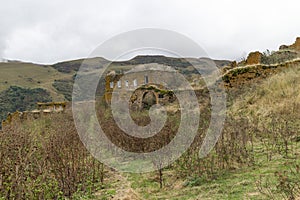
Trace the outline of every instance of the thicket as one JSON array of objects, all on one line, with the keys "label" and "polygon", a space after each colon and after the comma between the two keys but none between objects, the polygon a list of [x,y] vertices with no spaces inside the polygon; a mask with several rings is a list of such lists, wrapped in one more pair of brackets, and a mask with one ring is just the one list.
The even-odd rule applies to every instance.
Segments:
[{"label": "thicket", "polygon": [[[7,90],[0,92],[0,122],[4,119],[6,118],[8,113],[10,112],[30,110],[34,109],[36,106],[36,102],[50,102],[52,101],[52,97],[50,96],[49,92],[41,88],[33,88],[35,89],[24,88],[16,86],[12,86],[7,89]],[[1,123],[0,123],[0,127],[1,127]]]},{"label": "thicket", "polygon": [[73,80],[55,80],[53,84],[52,84],[55,89],[60,93],[64,95],[64,96],[67,101],[71,101],[72,99],[73,86],[74,82]]},{"label": "thicket", "polygon": [[266,50],[263,54],[261,60],[262,64],[273,64],[282,63],[288,61],[289,61],[298,57],[298,54],[296,52],[290,51],[276,51],[272,52],[268,50]]},{"label": "thicket", "polygon": [[60,114],[53,114],[42,118],[33,122],[27,122],[21,125],[15,125],[12,127],[6,127],[5,131],[0,132],[0,199],[47,199],[78,198],[83,194],[92,194],[101,187],[104,177],[104,166],[92,157],[82,144],[77,133],[70,114],[58,115]]}]

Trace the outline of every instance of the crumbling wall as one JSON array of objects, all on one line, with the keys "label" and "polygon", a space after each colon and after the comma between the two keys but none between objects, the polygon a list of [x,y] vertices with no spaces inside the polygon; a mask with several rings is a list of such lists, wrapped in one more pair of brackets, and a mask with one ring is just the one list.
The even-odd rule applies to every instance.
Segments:
[{"label": "crumbling wall", "polygon": [[20,112],[21,111],[17,111],[13,113],[8,113],[8,115],[6,119],[2,121],[2,129],[5,130],[5,128],[11,126],[15,125],[20,124],[26,120],[31,120],[40,118],[42,116],[52,113],[57,113],[64,112],[65,110],[69,105],[69,103],[65,102],[51,102],[47,103],[37,103],[37,110]]},{"label": "crumbling wall", "polygon": [[[166,105],[175,101],[177,99],[176,98],[173,92],[163,89],[161,85],[153,84],[148,84],[134,91],[132,95],[130,100],[129,105],[133,110],[136,110],[146,108],[154,104]],[[152,103],[149,102],[152,101]]]},{"label": "crumbling wall", "polygon": [[168,78],[168,74],[170,74],[169,80],[173,80],[170,76],[174,76],[174,72],[168,73],[158,73],[157,71],[153,71],[140,71],[132,73],[121,74],[111,73],[113,72],[108,73],[105,79],[106,83],[105,84],[105,89],[104,98],[107,104],[111,105],[111,101],[113,92],[119,96],[118,98],[122,98],[123,96],[127,96],[127,94],[131,94],[130,103],[129,101],[130,106],[134,109],[139,109],[143,107],[143,97],[145,97],[145,94],[150,92],[153,93],[156,99],[156,103],[162,104],[163,105],[167,103],[172,101],[174,96],[173,93],[164,88],[164,86],[159,84],[155,84],[152,82],[158,82]]},{"label": "crumbling wall", "polygon": [[42,110],[47,111],[45,110],[52,112],[57,112],[64,111],[67,105],[67,102],[56,102],[42,103],[38,102],[37,104],[38,110]]},{"label": "crumbling wall", "polygon": [[[118,82],[122,76],[122,74],[109,73],[105,78],[105,91],[104,96],[106,103],[110,104],[112,96],[112,93],[114,89],[117,85]],[[113,87],[111,87],[112,85],[110,84],[113,84]]]},{"label": "crumbling wall", "polygon": [[272,75],[280,72],[287,68],[297,66],[300,64],[300,59],[296,60],[288,61],[286,62],[277,64],[267,65],[266,64],[248,65],[243,67],[239,67],[228,70],[222,77],[224,84],[225,88],[235,88],[241,86],[241,85],[253,82],[255,80],[257,81],[263,79]]}]

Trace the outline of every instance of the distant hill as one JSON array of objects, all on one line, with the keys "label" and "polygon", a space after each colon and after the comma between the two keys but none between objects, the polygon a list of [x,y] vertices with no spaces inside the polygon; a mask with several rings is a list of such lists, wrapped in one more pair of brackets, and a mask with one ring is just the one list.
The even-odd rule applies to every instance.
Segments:
[{"label": "distant hill", "polygon": [[[19,88],[14,95],[19,96],[18,92],[22,91],[22,95],[30,95],[31,91],[35,91],[35,89],[41,89],[45,92],[39,94],[40,97],[44,95],[44,100],[46,99],[54,101],[70,101],[72,96],[74,77],[81,66],[86,68],[100,67],[110,63],[109,70],[114,70],[117,72],[123,72],[131,69],[137,65],[152,63],[162,64],[171,66],[188,76],[190,76],[198,72],[191,66],[193,62],[201,65],[202,60],[204,61],[206,58],[199,59],[195,58],[183,59],[185,58],[174,58],[162,56],[153,56],[138,56],[128,61],[112,62],[100,57],[84,59],[73,60],[61,62],[51,65],[44,65],[17,61],[3,60],[0,64],[0,99],[2,107],[9,108],[0,110],[0,122],[7,114],[7,112],[12,112],[16,110],[22,110],[22,101],[18,102],[18,104],[9,100],[9,98],[4,98],[6,94],[11,92],[11,88],[15,87]],[[226,60],[222,61],[216,60],[215,62],[217,66],[221,68],[229,64],[231,62]],[[32,108],[32,101],[23,101],[24,106],[28,108],[29,104]],[[100,88],[104,89],[103,84],[100,84]]]},{"label": "distant hill", "polygon": [[[158,55],[144,55],[137,56],[127,61],[122,61],[112,62],[100,57],[84,59],[80,59],[61,62],[51,65],[44,65],[17,61],[3,60],[0,63],[0,100],[3,107],[10,107],[9,104],[14,104],[16,103],[4,98],[10,91],[12,87],[17,87],[21,89],[16,91],[26,91],[25,94],[30,94],[32,90],[41,89],[45,92],[39,93],[39,97],[45,95],[44,100],[48,99],[54,101],[70,101],[72,96],[73,86],[74,79],[78,70],[82,66],[87,69],[103,66],[110,63],[109,69],[117,72],[123,72],[131,69],[138,65],[153,63],[167,65],[173,67],[186,77],[189,81],[194,82],[199,79],[199,73],[192,65],[202,66],[205,71],[205,65],[208,58],[177,58]],[[278,72],[269,67],[264,71],[265,65],[275,65],[279,63],[299,58],[300,38],[297,38],[296,42],[290,46],[286,45],[282,45],[278,51],[271,52],[267,51],[263,53],[257,52],[250,53],[247,60],[238,63],[226,60],[213,60],[216,66],[228,75],[223,79],[225,83],[231,87],[235,87],[241,83],[248,82],[257,77],[264,78],[270,74]],[[260,63],[262,70],[257,71],[256,68],[249,69],[242,66],[253,65]],[[0,110],[0,116],[5,116],[7,110]],[[25,107],[33,102],[23,101]],[[104,87],[100,82],[99,88],[103,91]],[[15,109],[21,109],[21,106],[16,106]],[[0,121],[4,118],[0,117]]]},{"label": "distant hill", "polygon": [[[81,66],[88,68],[96,66],[102,66],[111,62],[103,58],[90,58],[88,59],[81,59],[61,62],[51,65],[43,65],[31,63],[26,63],[18,61],[12,61],[0,62],[0,92],[5,90],[12,86],[17,86],[27,88],[43,88],[49,92],[54,101],[70,100],[70,95],[71,89],[70,85],[73,81],[74,77]],[[112,62],[110,66],[110,70],[125,71],[130,69],[137,65],[143,64],[154,63],[169,65],[180,71],[184,74],[196,73],[193,69],[189,68],[192,62],[196,61],[201,64],[201,59],[192,59],[174,58],[162,56],[138,56],[130,60],[118,62]],[[214,60],[217,66],[221,68],[229,64],[231,61],[221,60]],[[67,94],[66,87],[70,89],[69,94]]]}]

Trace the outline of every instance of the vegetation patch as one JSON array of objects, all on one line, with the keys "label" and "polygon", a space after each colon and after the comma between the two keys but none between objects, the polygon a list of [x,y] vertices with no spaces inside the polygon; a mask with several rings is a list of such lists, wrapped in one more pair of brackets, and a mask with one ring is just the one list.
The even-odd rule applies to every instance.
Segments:
[{"label": "vegetation patch", "polygon": [[36,102],[48,102],[52,101],[52,99],[50,95],[46,90],[39,88],[32,89],[24,88],[16,86],[11,86],[6,90],[0,92],[0,121],[4,120],[9,112],[22,111],[31,110],[35,108],[36,104]]},{"label": "vegetation patch", "polygon": [[59,93],[63,94],[65,98],[67,101],[71,101],[72,100],[73,84],[74,84],[73,80],[55,80],[53,84],[53,86]]}]

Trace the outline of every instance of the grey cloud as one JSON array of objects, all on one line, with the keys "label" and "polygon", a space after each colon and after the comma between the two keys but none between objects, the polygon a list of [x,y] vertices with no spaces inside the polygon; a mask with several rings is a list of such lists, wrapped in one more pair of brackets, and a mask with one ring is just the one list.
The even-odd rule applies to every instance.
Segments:
[{"label": "grey cloud", "polygon": [[161,28],[176,31],[189,37],[201,45],[207,52],[210,57],[222,59],[237,59],[244,56],[245,52],[256,50],[277,49],[279,45],[284,43],[288,44],[293,42],[297,36],[300,36],[300,26],[299,22],[300,14],[297,9],[300,3],[296,0],[281,1],[277,0],[268,0],[264,1],[256,0],[248,1],[230,0],[220,1],[216,0],[204,1],[192,0],[188,1],[172,0],[154,0],[150,1],[130,0],[119,1],[115,0],[106,1],[102,0],[91,0],[87,1],[71,0],[62,1],[58,0],[45,1],[29,0],[17,0],[13,1],[1,0],[0,15],[0,57],[43,63],[51,63],[74,58],[86,57],[99,45],[111,37],[120,33],[140,28]]}]

